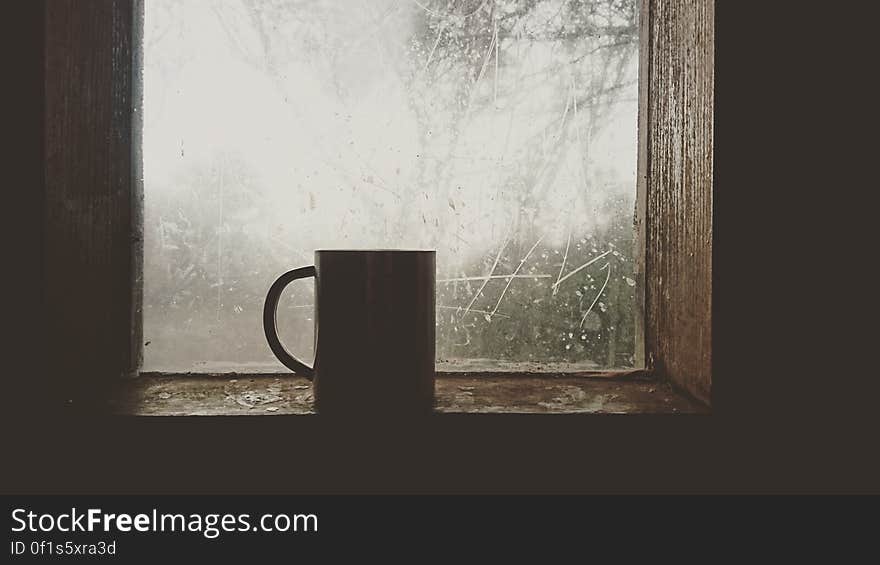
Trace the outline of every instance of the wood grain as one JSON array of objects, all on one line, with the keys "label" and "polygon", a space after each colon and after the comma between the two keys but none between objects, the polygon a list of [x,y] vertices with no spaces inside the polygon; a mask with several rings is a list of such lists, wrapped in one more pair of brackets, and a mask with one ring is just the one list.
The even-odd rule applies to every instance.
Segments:
[{"label": "wood grain", "polygon": [[[460,377],[437,377],[435,413],[443,414],[705,414],[708,410],[698,402],[678,393],[670,386],[651,380],[615,381],[604,379],[524,377],[512,379],[504,376]],[[312,387],[306,379],[292,376],[246,375],[223,377],[201,375],[146,377],[122,382],[118,387],[112,405],[114,413],[124,415],[151,416],[237,416],[304,415],[314,414]]]},{"label": "wood grain", "polygon": [[[60,396],[75,403],[98,403],[107,380],[137,370],[141,348],[140,322],[141,194],[139,144],[132,141],[140,133],[140,99],[138,25],[143,0],[54,0],[46,4],[45,154],[46,195],[44,268],[46,277],[45,306],[49,322],[42,337],[51,375],[78,375],[76,379],[56,378]],[[638,275],[644,277],[645,363],[706,403],[711,397],[712,211],[714,64],[714,3],[706,0],[643,0],[640,106],[639,190],[636,221],[637,239],[645,248]]]},{"label": "wood grain", "polygon": [[101,382],[125,373],[137,356],[132,343],[132,310],[134,250],[132,237],[137,235],[132,206],[134,200],[133,173],[138,170],[132,156],[133,71],[132,67],[133,0],[53,0],[46,5],[46,136],[46,183],[45,244],[46,304],[49,323],[44,337],[52,371],[85,376],[59,382],[66,403],[93,404],[102,389]]},{"label": "wood grain", "polygon": [[650,6],[649,37],[646,174],[648,187],[645,213],[646,265],[646,345],[648,361],[660,375],[670,379],[701,400],[710,402],[712,378],[712,205],[713,171],[714,51],[714,3],[710,0],[652,0]]}]

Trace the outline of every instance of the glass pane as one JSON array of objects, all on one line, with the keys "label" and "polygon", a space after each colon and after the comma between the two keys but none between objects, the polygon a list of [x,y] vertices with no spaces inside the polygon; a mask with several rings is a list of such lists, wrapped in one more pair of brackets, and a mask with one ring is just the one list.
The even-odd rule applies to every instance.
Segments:
[{"label": "glass pane", "polygon": [[[145,296],[144,300],[145,370],[281,370],[264,341],[261,323],[262,301],[271,282],[289,268],[311,264],[315,247],[432,247],[438,252],[437,322],[438,360],[450,367],[568,369],[633,367],[637,316],[634,228],[637,145],[638,0],[622,0],[152,0],[146,3],[144,45]],[[305,282],[291,286],[278,311],[284,339],[294,353],[311,358],[313,288]]]}]

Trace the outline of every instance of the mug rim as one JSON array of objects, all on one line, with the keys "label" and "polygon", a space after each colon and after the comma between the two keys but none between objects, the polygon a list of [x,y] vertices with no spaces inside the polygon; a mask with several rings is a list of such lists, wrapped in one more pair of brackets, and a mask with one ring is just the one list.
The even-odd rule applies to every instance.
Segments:
[{"label": "mug rim", "polygon": [[436,253],[436,249],[395,249],[389,248],[385,249],[381,248],[367,249],[354,249],[338,248],[336,249],[315,249],[314,253]]}]

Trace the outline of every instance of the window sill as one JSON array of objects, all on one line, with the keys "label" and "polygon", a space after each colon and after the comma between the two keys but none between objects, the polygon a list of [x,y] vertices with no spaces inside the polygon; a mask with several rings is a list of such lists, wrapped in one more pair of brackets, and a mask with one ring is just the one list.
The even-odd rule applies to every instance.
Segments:
[{"label": "window sill", "polygon": [[[570,376],[537,377],[533,376],[445,376],[441,374],[437,376],[435,413],[444,414],[709,414],[709,408],[678,392],[666,383],[646,378],[605,379]],[[246,375],[218,376],[189,374],[184,376],[144,376],[123,383],[112,401],[112,409],[115,414],[142,416],[209,416],[314,415],[311,383],[302,378],[283,375]]]}]

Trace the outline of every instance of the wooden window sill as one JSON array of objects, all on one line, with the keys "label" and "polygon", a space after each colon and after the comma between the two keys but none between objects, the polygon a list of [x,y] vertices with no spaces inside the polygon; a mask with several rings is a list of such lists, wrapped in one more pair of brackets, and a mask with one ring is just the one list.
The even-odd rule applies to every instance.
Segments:
[{"label": "wooden window sill", "polygon": [[[446,376],[439,374],[436,381],[436,414],[709,414],[706,406],[678,392],[666,383],[647,378],[602,379],[573,376]],[[122,383],[111,402],[115,414],[142,416],[201,416],[314,415],[311,383],[303,378],[284,375],[202,375],[188,374],[183,376],[143,376]]]}]

